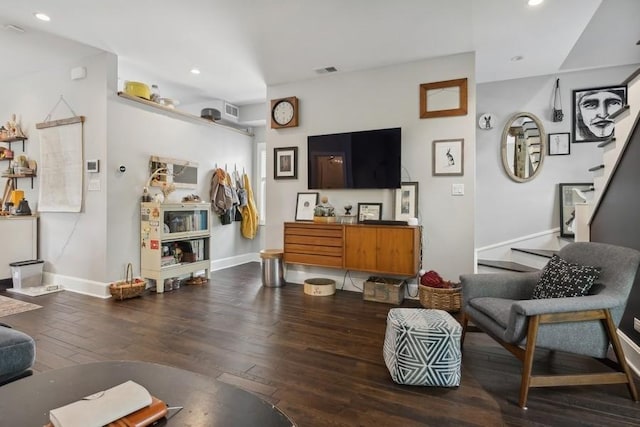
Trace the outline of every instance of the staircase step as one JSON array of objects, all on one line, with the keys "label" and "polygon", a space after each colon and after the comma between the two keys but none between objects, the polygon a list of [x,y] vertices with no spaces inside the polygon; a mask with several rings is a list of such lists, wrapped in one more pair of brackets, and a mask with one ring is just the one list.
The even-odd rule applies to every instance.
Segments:
[{"label": "staircase step", "polygon": [[612,137],[608,139],[607,140],[602,142],[597,145],[597,147],[601,148],[606,146],[616,141],[616,138],[614,137]]},{"label": "staircase step", "polygon": [[608,117],[613,120],[614,120],[618,117],[623,115],[625,113],[630,110],[630,106],[628,105],[626,105],[614,113],[613,113]]},{"label": "staircase step", "polygon": [[538,269],[525,265],[509,261],[487,260],[479,259],[477,263],[478,265],[500,269],[505,270],[517,272],[531,272],[538,271]]},{"label": "staircase step", "polygon": [[517,248],[511,248],[512,251],[516,251],[548,258],[553,258],[551,257],[559,252],[556,250],[539,249]]}]

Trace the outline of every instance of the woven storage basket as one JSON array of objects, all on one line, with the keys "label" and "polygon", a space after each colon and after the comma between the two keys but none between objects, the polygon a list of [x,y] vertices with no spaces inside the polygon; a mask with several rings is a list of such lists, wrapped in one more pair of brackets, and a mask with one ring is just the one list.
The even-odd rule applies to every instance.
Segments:
[{"label": "woven storage basket", "polygon": [[146,280],[138,278],[138,282],[135,281],[133,277],[132,265],[130,262],[127,266],[125,276],[125,280],[115,282],[110,284],[109,289],[113,299],[122,300],[136,297],[142,294],[146,287]]},{"label": "woven storage basket", "polygon": [[419,284],[419,299],[422,306],[426,308],[444,310],[450,312],[456,312],[460,310],[462,297],[460,284],[453,284],[453,288],[438,288],[426,286]]}]

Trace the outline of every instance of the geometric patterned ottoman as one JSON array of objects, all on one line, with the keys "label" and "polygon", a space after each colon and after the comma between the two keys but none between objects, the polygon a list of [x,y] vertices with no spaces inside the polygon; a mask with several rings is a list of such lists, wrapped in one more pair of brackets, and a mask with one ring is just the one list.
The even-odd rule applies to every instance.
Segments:
[{"label": "geometric patterned ottoman", "polygon": [[400,384],[451,387],[459,386],[460,382],[461,353],[460,342],[462,327],[447,311],[431,309],[393,308],[388,312],[387,323],[383,354],[385,362],[393,381]]}]

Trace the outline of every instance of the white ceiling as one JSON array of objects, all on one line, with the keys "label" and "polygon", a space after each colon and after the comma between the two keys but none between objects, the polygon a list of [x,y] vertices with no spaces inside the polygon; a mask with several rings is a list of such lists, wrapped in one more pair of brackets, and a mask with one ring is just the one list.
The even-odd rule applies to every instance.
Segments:
[{"label": "white ceiling", "polygon": [[[118,54],[120,79],[159,83],[163,94],[189,104],[217,97],[241,105],[265,100],[267,85],[322,77],[313,70],[334,65],[341,73],[465,52],[476,51],[476,81],[483,82],[557,73],[586,68],[640,63],[640,27],[637,22],[640,12],[640,0],[546,0],[541,6],[531,7],[523,0],[116,0],[1,0],[0,5],[0,79],[4,80],[89,55],[100,49]],[[53,20],[47,23],[36,20],[32,14],[37,11],[46,12]],[[23,34],[4,27],[10,23],[26,30]],[[196,76],[188,71],[196,66],[203,72]],[[509,60],[519,54],[524,60],[516,62]]]}]

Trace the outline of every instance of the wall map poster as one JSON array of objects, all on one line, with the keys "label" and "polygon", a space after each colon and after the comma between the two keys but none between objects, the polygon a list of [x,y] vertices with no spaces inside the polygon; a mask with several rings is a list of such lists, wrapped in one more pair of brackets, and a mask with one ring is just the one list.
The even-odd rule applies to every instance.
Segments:
[{"label": "wall map poster", "polygon": [[42,212],[80,212],[82,207],[83,181],[83,167],[82,122],[59,126],[40,128],[40,158],[39,173],[40,177],[38,210]]}]

